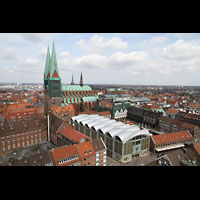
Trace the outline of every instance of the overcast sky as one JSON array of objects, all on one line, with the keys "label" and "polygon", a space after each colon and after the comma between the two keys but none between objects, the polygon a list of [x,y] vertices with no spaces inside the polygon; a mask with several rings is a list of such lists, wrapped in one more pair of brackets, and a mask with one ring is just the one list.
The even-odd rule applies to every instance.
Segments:
[{"label": "overcast sky", "polygon": [[83,72],[83,79],[84,83],[93,84],[112,84],[173,85],[200,85],[200,34],[194,33],[149,33],[90,33],[0,33],[0,82],[43,83],[43,79],[45,64],[46,53],[49,42],[50,52],[51,53],[53,38],[54,38],[59,72],[63,84],[68,84],[71,82],[71,77],[73,72],[75,83],[79,83],[80,77],[80,73]]}]

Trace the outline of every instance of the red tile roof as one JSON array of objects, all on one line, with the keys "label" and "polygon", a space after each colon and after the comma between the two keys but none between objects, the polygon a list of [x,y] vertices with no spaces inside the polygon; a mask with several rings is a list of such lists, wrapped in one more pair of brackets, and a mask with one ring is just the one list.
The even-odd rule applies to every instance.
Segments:
[{"label": "red tile roof", "polygon": [[76,146],[79,152],[79,155],[83,158],[87,157],[88,156],[95,155],[95,151],[90,141],[88,141],[86,142],[77,144]]},{"label": "red tile roof", "polygon": [[200,157],[200,142],[197,143],[195,143],[194,142],[193,147]]},{"label": "red tile roof", "polygon": [[91,138],[75,130],[66,122],[62,125],[62,126],[59,131],[59,133],[70,140],[74,142],[80,143],[81,142],[86,140],[84,139],[86,139],[90,140]]},{"label": "red tile roof", "polygon": [[[56,148],[52,150],[51,151],[54,161],[55,165],[58,166],[63,166],[67,164],[74,163],[72,162],[76,162],[81,159],[80,158],[79,153],[75,145],[68,145],[70,146],[65,146]],[[78,157],[79,158],[73,161],[69,161],[65,163],[61,164],[59,164],[59,160],[61,160],[67,158],[71,156],[75,156],[73,155],[77,155]]]},{"label": "red tile roof", "polygon": [[176,115],[176,113],[180,112],[178,110],[169,108],[166,112],[167,113],[174,113],[172,114]]},{"label": "red tile roof", "polygon": [[52,114],[56,115],[58,113],[66,113],[71,112],[73,117],[75,114],[74,108],[72,104],[70,104],[63,107],[61,106],[52,106],[51,108]]},{"label": "red tile roof", "polygon": [[164,134],[158,135],[153,135],[152,138],[154,141],[154,142],[156,145],[161,144],[173,142],[181,142],[183,140],[193,139],[193,138],[189,132],[190,131],[179,131],[181,132],[176,132]]}]

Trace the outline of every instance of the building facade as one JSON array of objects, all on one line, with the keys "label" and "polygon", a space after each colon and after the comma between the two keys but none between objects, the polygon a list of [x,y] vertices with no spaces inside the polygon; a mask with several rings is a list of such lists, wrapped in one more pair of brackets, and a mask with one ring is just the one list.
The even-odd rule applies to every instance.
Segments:
[{"label": "building facade", "polygon": [[133,106],[129,107],[128,112],[128,119],[130,119],[140,124],[140,126],[144,127],[153,128],[157,128],[159,125],[159,120],[163,114],[164,113],[162,109],[156,108],[152,108],[152,106],[145,105],[144,107],[144,105],[139,107],[137,106]]},{"label": "building facade", "polygon": [[96,154],[96,166],[106,166],[107,150],[107,149],[103,140],[101,139],[103,138],[98,138],[100,139],[93,139],[91,142]]},{"label": "building facade", "polygon": [[106,166],[106,152],[105,154],[106,149],[104,144],[102,140],[100,138],[93,141],[94,142],[88,141],[82,143],[71,145],[67,145],[50,150],[51,153],[54,161],[54,165],[57,166]]},{"label": "building facade", "polygon": [[193,138],[189,131],[179,131],[181,132],[176,132],[164,134],[158,135],[153,135],[151,138],[151,144],[150,142],[151,151],[155,152],[159,152],[173,149],[183,147],[185,146],[185,143],[189,143],[188,144],[193,142]]},{"label": "building facade", "polygon": [[87,135],[93,139],[91,140],[98,138],[102,138],[106,146],[107,150],[107,156],[115,159],[121,162],[126,162],[130,161],[134,157],[143,156],[149,154],[150,136],[150,132],[146,129],[142,129],[136,126],[133,126],[112,120],[96,115],[88,115],[79,115],[71,118],[70,122],[74,128],[82,133]]},{"label": "building facade", "polygon": [[36,119],[29,119],[9,122],[7,121],[2,124],[1,123],[0,134],[0,155],[7,153],[19,148],[26,147],[30,146],[47,142],[47,124],[45,120],[43,119],[38,119],[34,118]]}]

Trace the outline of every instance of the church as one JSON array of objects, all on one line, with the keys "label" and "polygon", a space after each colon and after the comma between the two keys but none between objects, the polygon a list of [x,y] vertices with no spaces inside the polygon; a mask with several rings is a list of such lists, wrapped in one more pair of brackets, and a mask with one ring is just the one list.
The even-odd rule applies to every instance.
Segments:
[{"label": "church", "polygon": [[75,114],[76,115],[80,113],[81,112],[86,112],[92,110],[92,109],[96,104],[98,97],[93,91],[89,85],[84,85],[83,82],[83,76],[81,71],[80,82],[79,84],[75,84],[73,78],[73,73],[72,75],[72,79],[71,84],[63,84],[61,83],[61,79],[59,75],[57,61],[54,40],[53,43],[51,55],[50,54],[49,45],[47,51],[45,67],[44,74],[44,82],[45,106],[45,116],[49,110],[51,110],[52,106],[61,106],[63,107],[72,104],[74,108]]}]

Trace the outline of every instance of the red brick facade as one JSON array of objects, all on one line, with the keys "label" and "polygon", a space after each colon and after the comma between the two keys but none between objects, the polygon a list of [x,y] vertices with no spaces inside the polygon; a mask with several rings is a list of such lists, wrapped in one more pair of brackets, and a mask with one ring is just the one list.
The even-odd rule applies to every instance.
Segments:
[{"label": "red brick facade", "polygon": [[41,143],[47,141],[47,131],[42,131],[42,129],[38,129],[38,130],[27,132],[19,133],[17,134],[4,136],[0,137],[0,147],[1,145],[0,151],[0,155],[7,153],[16,149],[32,145]]}]

